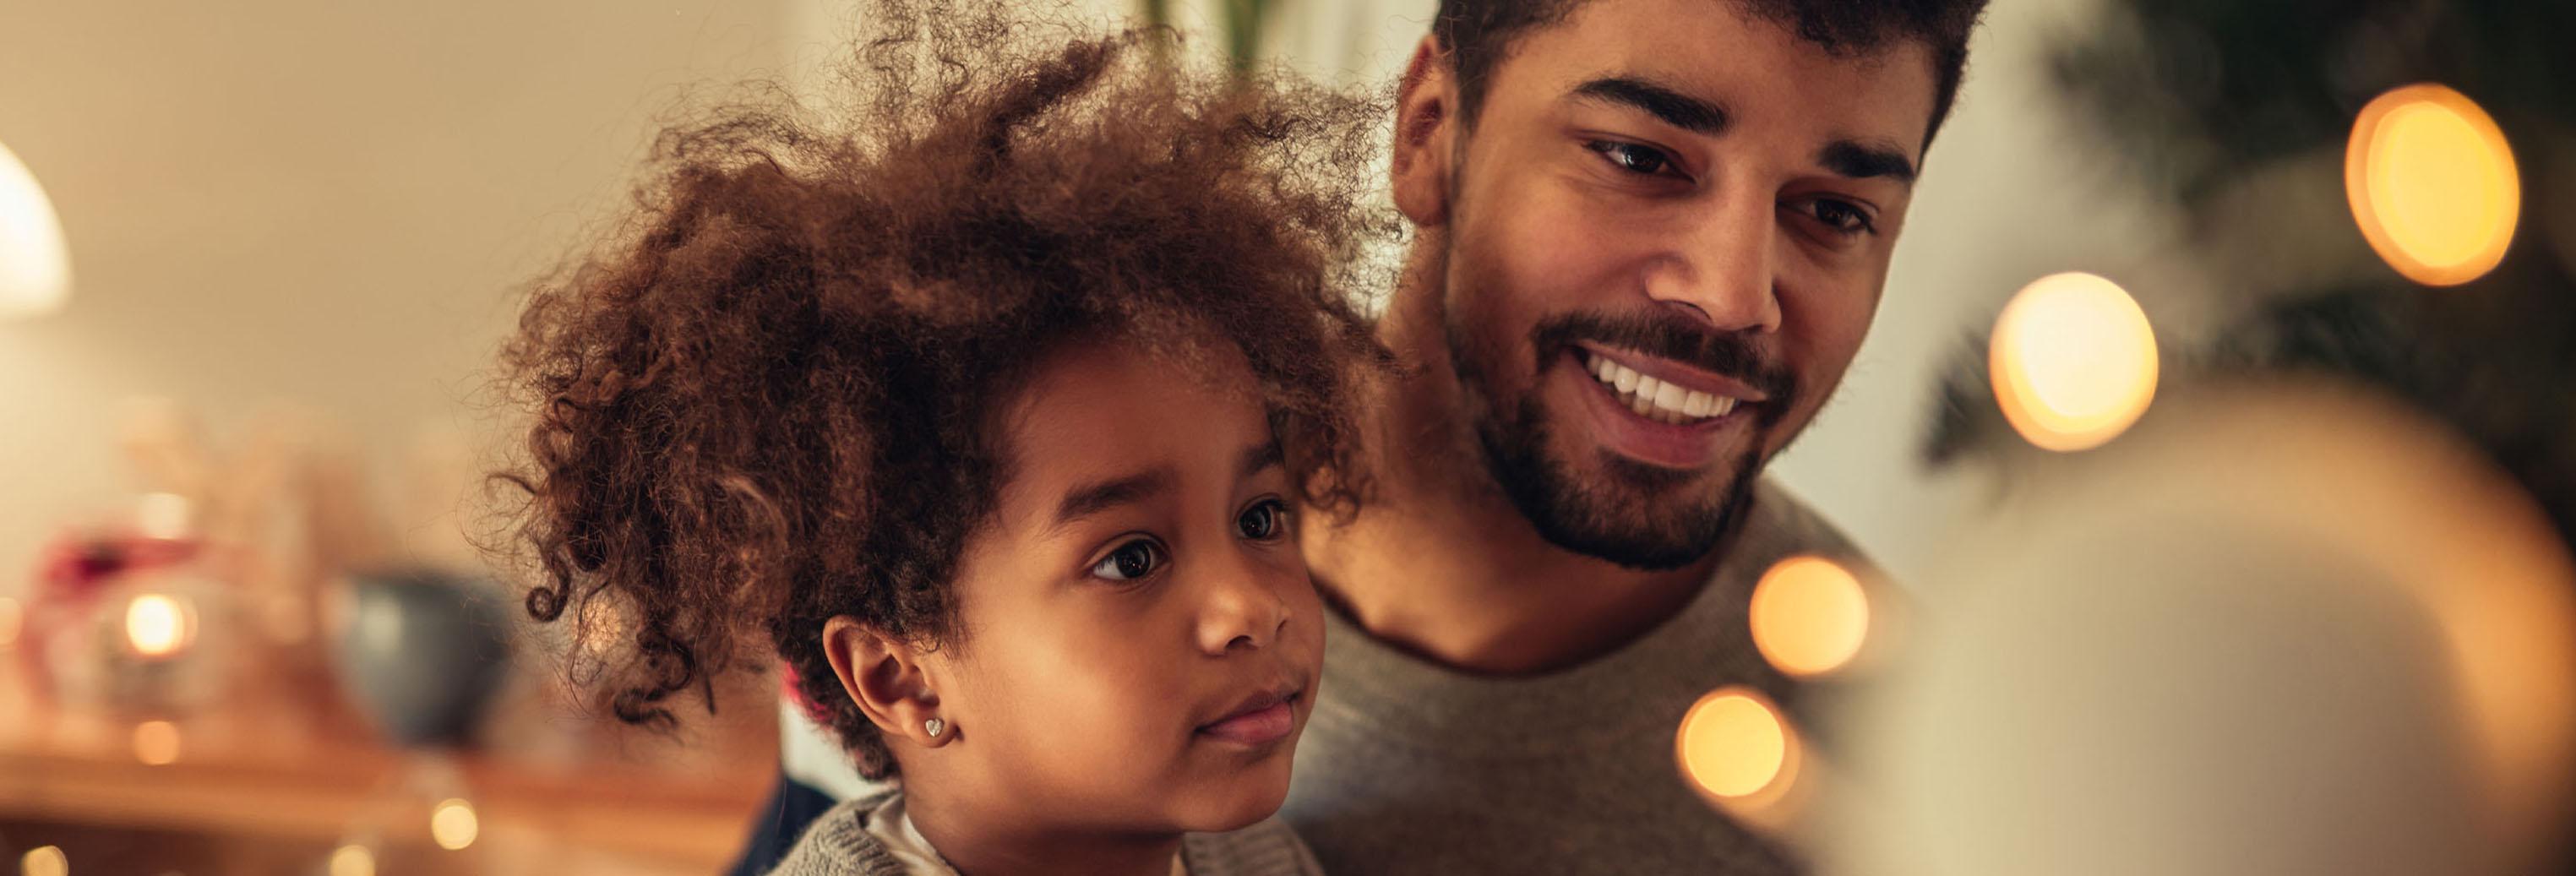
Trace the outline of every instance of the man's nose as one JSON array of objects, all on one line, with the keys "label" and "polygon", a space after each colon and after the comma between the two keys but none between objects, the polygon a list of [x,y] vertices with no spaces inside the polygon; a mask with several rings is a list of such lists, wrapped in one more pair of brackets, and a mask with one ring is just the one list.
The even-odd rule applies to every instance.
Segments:
[{"label": "man's nose", "polygon": [[1782,317],[1776,289],[1777,208],[1768,192],[1725,193],[1692,223],[1676,229],[1665,252],[1648,269],[1645,288],[1650,298],[1690,314],[1716,331],[1777,331]]}]

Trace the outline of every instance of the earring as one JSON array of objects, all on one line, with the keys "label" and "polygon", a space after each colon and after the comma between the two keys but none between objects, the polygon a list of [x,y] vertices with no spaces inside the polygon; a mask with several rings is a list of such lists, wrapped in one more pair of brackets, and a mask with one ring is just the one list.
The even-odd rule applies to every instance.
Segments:
[{"label": "earring", "polygon": [[934,717],[927,719],[924,723],[924,730],[929,736],[938,737],[944,731],[945,725],[942,719]]}]

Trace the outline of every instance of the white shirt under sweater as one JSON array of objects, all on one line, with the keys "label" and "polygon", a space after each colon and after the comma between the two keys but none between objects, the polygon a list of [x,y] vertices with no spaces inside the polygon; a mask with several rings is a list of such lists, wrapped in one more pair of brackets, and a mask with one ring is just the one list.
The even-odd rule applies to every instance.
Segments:
[{"label": "white shirt under sweater", "polygon": [[[1752,585],[1774,562],[1802,553],[1857,560],[1845,537],[1767,478],[1759,485],[1748,519],[1706,587],[1680,614],[1617,651],[1575,667],[1535,678],[1494,678],[1452,671],[1397,651],[1328,610],[1325,668],[1316,706],[1302,735],[1288,799],[1280,814],[1332,876],[1391,874],[1787,874],[1805,868],[1768,841],[1710,808],[1688,787],[1673,762],[1673,740],[1684,712],[1703,694],[1730,683],[1752,685],[1799,712],[1790,682],[1762,661],[1751,642],[1746,612]],[[792,706],[782,706],[782,762],[787,776],[842,801],[874,791],[823,733]]]}]

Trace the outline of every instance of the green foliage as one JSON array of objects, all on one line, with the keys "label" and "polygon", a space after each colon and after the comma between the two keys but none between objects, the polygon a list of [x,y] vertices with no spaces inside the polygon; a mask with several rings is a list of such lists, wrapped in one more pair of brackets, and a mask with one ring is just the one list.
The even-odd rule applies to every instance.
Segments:
[{"label": "green foliage", "polygon": [[2556,0],[2124,0],[2113,4],[2109,25],[2076,41],[2055,60],[2058,78],[2116,149],[2189,205],[2196,206],[2239,173],[2273,160],[2342,143],[2355,112],[2371,98],[2395,86],[2427,81],[2443,82],[2480,102],[2513,135],[2576,127],[2576,54],[2564,44],[2576,30],[2576,3]]}]

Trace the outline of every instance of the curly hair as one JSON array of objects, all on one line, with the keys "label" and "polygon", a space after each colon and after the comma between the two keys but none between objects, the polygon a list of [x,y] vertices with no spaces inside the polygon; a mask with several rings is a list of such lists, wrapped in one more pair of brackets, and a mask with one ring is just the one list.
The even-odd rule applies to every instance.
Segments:
[{"label": "curly hair", "polygon": [[960,644],[949,584],[964,543],[988,520],[1009,469],[996,414],[1052,345],[1129,342],[1183,361],[1228,340],[1246,356],[1306,502],[1347,513],[1361,488],[1348,400],[1387,357],[1349,293],[1378,276],[1363,250],[1396,227],[1388,210],[1366,207],[1380,104],[1264,70],[1235,77],[1179,65],[1153,29],[1091,34],[933,3],[880,2],[842,82],[849,100],[824,112],[803,108],[776,85],[660,135],[622,232],[537,285],[503,357],[504,383],[534,415],[522,460],[496,477],[525,494],[514,537],[537,573],[525,607],[540,622],[570,617],[580,639],[618,645],[587,663],[587,679],[621,721],[670,728],[672,696],[695,690],[712,712],[715,676],[738,666],[739,636],[766,633],[815,720],[833,730],[871,778],[895,768],[876,731],[841,689],[819,635],[827,618],[852,614],[890,635],[940,648]]}]

